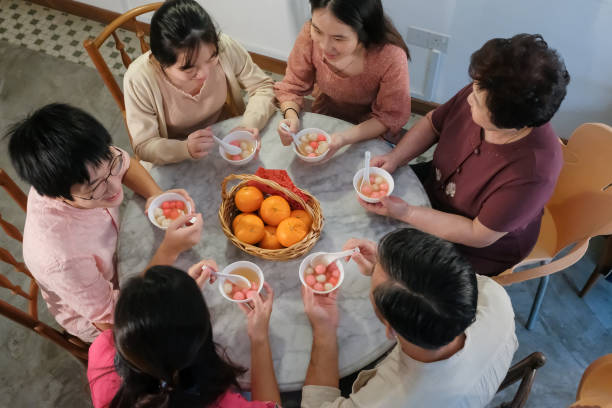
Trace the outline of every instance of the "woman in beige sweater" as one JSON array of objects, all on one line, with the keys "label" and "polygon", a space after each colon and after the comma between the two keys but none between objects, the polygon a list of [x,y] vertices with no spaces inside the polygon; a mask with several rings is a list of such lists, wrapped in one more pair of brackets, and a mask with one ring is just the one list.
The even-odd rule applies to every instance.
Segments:
[{"label": "woman in beige sweater", "polygon": [[[133,61],[124,78],[124,88],[127,124],[133,140],[135,153],[143,160],[158,164],[165,164],[191,159],[199,159],[207,155],[214,146],[210,125],[228,117],[243,114],[239,128],[249,130],[255,139],[274,111],[274,99],[273,82],[252,60],[246,50],[234,40],[223,34],[218,34],[210,17],[204,9],[194,0],[172,0],[164,3],[153,15],[150,28],[151,50]],[[246,108],[241,95],[241,88],[248,93],[249,99]],[[231,111],[230,106],[235,106],[237,111]]]}]

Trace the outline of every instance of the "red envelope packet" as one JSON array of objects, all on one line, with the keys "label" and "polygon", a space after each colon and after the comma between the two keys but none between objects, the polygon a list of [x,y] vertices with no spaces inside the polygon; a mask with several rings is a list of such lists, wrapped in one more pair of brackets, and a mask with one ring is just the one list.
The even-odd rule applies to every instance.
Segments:
[{"label": "red envelope packet", "polygon": [[[267,169],[260,167],[255,173],[256,176],[273,181],[290,190],[307,202],[309,201],[309,196],[307,195],[295,186],[288,174],[285,170],[275,169]],[[254,181],[249,181],[247,185],[258,187],[264,194],[277,195],[281,196],[288,201],[292,209],[303,209],[299,203],[282,193],[264,184]]]}]

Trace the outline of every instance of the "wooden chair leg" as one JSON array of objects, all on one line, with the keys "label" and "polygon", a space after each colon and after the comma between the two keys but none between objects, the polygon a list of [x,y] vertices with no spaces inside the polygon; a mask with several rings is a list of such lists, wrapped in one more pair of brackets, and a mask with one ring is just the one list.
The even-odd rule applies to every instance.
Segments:
[{"label": "wooden chair leg", "polygon": [[545,293],[550,279],[550,275],[546,275],[541,277],[539,281],[538,288],[530,313],[526,326],[527,330],[531,330],[540,310]]},{"label": "wooden chair leg", "polygon": [[602,254],[599,259],[596,267],[583,288],[579,293],[579,297],[584,297],[588,291],[592,288],[597,281],[601,275],[605,275],[609,273],[612,268],[612,235],[607,237],[604,249]]}]

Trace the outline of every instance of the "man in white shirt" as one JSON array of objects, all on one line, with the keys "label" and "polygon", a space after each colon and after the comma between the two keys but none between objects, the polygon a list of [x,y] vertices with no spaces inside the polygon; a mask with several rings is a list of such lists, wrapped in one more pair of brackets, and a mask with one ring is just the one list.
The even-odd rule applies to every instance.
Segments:
[{"label": "man in white shirt", "polygon": [[349,398],[340,397],[338,363],[338,347],[336,333],[339,318],[335,295],[320,296],[307,289],[303,291],[305,310],[313,329],[313,343],[310,362],[302,394],[302,407],[348,408],[357,407],[484,407],[492,398],[506,374],[518,345],[515,334],[514,315],[510,300],[504,289],[490,278],[476,275],[468,262],[463,259],[452,244],[414,229],[399,229],[383,237],[378,247],[371,241],[352,239],[345,244],[345,249],[359,247],[361,252],[352,257],[364,275],[371,276],[370,298],[375,312],[385,326],[388,337],[397,339],[397,345],[375,369],[362,371],[354,383]]}]

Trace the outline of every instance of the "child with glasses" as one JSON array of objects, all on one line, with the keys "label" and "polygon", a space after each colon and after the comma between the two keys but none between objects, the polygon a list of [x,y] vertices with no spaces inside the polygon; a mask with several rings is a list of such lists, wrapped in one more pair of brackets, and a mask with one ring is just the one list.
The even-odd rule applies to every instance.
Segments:
[{"label": "child with glasses", "polygon": [[[10,158],[19,175],[32,186],[28,195],[27,212],[23,238],[23,253],[24,261],[39,285],[50,312],[66,331],[89,343],[103,330],[112,327],[114,307],[118,297],[117,258],[116,252],[119,227],[119,207],[123,199],[123,184],[148,200],[145,206],[162,191],[144,168],[126,152],[111,145],[112,140],[106,129],[94,118],[82,110],[63,104],[50,104],[38,110],[11,128],[8,135]],[[180,253],[192,247],[199,241],[203,224],[201,214],[190,214],[178,218],[167,230],[163,240],[150,264],[172,264]],[[183,195],[195,209],[194,203],[184,190],[172,190]],[[191,217],[196,217],[195,224],[184,226]]]}]

